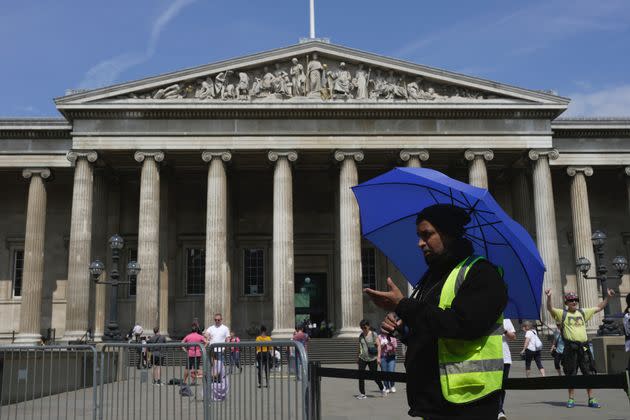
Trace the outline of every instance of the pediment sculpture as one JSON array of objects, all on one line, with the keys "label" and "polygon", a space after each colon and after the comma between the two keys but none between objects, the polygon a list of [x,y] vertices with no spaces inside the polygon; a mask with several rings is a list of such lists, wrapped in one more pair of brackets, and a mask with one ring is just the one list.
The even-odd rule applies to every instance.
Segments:
[{"label": "pediment sculpture", "polygon": [[202,101],[267,101],[334,100],[397,101],[471,101],[497,98],[482,91],[459,86],[444,84],[415,75],[398,72],[361,63],[348,63],[336,60],[320,58],[316,52],[303,57],[294,57],[288,62],[278,62],[258,68],[237,68],[211,74],[206,77],[183,81],[158,88],[124,95],[114,99],[194,99]]}]

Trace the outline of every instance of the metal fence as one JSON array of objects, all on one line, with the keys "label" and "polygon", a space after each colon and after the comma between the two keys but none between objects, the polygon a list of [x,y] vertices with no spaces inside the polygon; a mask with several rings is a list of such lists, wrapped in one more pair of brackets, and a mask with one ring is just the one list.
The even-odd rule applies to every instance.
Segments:
[{"label": "metal fence", "polygon": [[97,347],[86,345],[52,346],[0,346],[0,419],[168,419],[172,418],[193,419],[289,419],[306,420],[310,418],[309,400],[308,361],[303,347],[299,342],[275,340],[265,344],[250,342],[215,344],[207,348],[200,344],[174,342],[157,344],[129,343],[105,343]]}]

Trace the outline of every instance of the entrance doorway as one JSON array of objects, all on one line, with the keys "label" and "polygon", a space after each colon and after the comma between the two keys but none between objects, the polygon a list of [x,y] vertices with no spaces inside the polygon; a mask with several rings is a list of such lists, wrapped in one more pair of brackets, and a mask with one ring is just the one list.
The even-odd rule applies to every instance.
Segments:
[{"label": "entrance doorway", "polygon": [[295,294],[294,298],[295,306],[295,317],[296,325],[303,324],[311,337],[330,337],[331,333],[327,316],[327,273],[295,273]]}]

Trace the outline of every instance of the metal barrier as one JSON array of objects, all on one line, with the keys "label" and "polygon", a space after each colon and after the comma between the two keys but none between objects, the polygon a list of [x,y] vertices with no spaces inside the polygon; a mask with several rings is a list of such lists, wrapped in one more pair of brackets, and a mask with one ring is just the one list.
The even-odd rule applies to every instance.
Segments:
[{"label": "metal barrier", "polygon": [[249,420],[260,419],[285,419],[306,420],[310,419],[309,383],[307,367],[308,363],[307,355],[301,343],[288,340],[275,340],[267,343],[253,342],[211,344],[209,352],[212,364],[208,379],[210,384],[209,397],[209,419]]},{"label": "metal barrier", "polygon": [[11,346],[0,346],[0,419],[32,418],[61,419],[97,419],[97,353],[94,347],[85,345],[63,346]]}]

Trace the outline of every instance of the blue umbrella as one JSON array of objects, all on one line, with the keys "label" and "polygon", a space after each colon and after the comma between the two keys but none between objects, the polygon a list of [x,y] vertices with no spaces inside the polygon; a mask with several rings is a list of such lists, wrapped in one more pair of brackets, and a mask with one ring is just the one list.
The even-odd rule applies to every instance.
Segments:
[{"label": "blue umbrella", "polygon": [[504,280],[507,284],[509,300],[505,312],[506,317],[522,319],[538,319],[539,315],[545,266],[534,242],[523,227],[508,216],[487,190],[455,180],[437,171],[424,168],[397,168],[352,188],[360,208],[362,234],[393,262],[410,283],[416,284],[428,268],[419,248],[415,222],[417,213],[429,206],[436,204],[450,204],[467,209],[472,219],[466,227],[465,236],[471,240],[476,254],[485,256],[490,261],[504,270]]}]

